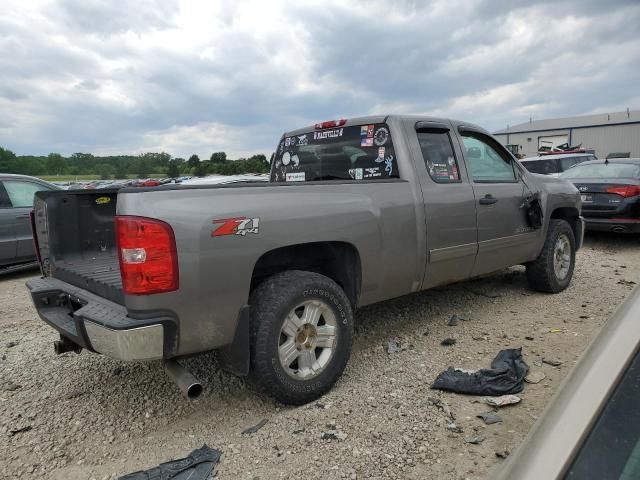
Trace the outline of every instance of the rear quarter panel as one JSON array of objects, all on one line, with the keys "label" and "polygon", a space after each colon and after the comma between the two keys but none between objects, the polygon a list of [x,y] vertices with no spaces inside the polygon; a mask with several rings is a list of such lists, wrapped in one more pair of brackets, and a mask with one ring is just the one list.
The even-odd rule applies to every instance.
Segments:
[{"label": "rear quarter panel", "polygon": [[[353,245],[360,255],[362,284],[359,306],[405,294],[417,288],[425,265],[418,253],[419,236],[415,211],[415,192],[411,183],[401,180],[383,182],[326,182],[299,184],[275,184],[146,190],[140,193],[124,192],[118,196],[118,214],[142,216],[161,219],[172,226],[176,238],[181,288],[175,292],[145,296],[125,296],[125,305],[130,312],[169,311],[180,321],[179,355],[185,355],[218,347],[232,342],[239,309],[247,303],[254,266],[261,256],[271,250],[289,245],[326,241],[342,241]],[[234,217],[259,218],[259,232],[244,235],[212,236],[213,220]]]}]

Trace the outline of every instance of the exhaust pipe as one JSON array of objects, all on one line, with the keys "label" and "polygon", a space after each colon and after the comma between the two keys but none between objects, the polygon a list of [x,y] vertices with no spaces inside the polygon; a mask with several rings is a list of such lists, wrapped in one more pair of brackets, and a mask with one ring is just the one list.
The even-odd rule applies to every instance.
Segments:
[{"label": "exhaust pipe", "polygon": [[175,382],[183,394],[190,399],[195,399],[199,397],[203,390],[201,383],[187,370],[174,359],[164,360],[164,368],[169,377]]}]

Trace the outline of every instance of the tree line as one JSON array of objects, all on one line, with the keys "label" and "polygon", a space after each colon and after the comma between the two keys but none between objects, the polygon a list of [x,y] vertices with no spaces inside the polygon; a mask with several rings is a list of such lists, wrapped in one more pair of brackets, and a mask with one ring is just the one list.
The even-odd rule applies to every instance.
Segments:
[{"label": "tree line", "polygon": [[194,176],[205,176],[209,174],[219,174],[226,175],[250,173],[265,173],[269,171],[269,163],[265,155],[259,154],[235,160],[227,159],[226,152],[214,152],[208,160],[202,160],[196,155],[192,155],[186,160],[182,158],[174,158],[166,152],[149,152],[137,155],[95,156],[89,153],[75,153],[67,158],[58,153],[51,153],[47,156],[17,155],[12,151],[0,147],[0,173],[12,173],[36,176],[71,175],[96,175],[103,179],[136,177],[145,179],[151,175],[164,175],[172,178],[189,175]]}]

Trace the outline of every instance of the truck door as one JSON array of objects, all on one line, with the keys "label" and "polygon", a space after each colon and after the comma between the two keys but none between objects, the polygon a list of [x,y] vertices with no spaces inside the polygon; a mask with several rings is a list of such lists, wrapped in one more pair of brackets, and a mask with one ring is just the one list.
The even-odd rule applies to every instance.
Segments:
[{"label": "truck door", "polygon": [[407,128],[409,145],[422,191],[425,212],[427,240],[427,264],[422,289],[467,278],[471,274],[477,251],[476,207],[474,193],[461,157],[460,147],[452,139],[451,125],[447,123],[431,122],[414,122],[408,119]]},{"label": "truck door", "polygon": [[534,230],[529,226],[522,203],[529,189],[523,182],[513,158],[500,143],[485,133],[475,129],[461,126],[459,130],[464,152],[465,163],[469,171],[476,199],[478,234],[478,253],[472,275],[479,275],[521,263],[528,258],[538,242],[540,230]]},{"label": "truck door", "polygon": [[15,178],[17,179],[4,179],[3,184],[12,207],[7,210],[11,210],[16,246],[15,258],[18,262],[32,259],[36,256],[31,227],[30,218],[30,214],[33,204],[35,192],[43,190],[51,190],[47,185],[28,180]]}]

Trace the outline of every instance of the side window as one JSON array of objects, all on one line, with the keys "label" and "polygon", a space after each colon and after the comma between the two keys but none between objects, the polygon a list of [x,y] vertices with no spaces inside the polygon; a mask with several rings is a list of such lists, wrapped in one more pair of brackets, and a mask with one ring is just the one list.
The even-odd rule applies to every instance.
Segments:
[{"label": "side window", "polygon": [[420,146],[424,162],[431,178],[438,183],[456,183],[461,181],[458,164],[453,149],[450,137],[447,132],[423,131],[418,131],[417,136]]},{"label": "side window", "polygon": [[580,157],[568,157],[566,158],[561,158],[560,160],[561,170],[564,171],[568,169],[577,163],[579,163]]},{"label": "side window", "polygon": [[14,208],[21,207],[30,207],[33,205],[34,195],[37,191],[50,190],[46,186],[33,182],[18,180],[4,180],[4,186],[11,204]]},{"label": "side window", "polygon": [[463,140],[469,167],[472,177],[475,182],[511,182],[516,181],[516,177],[511,158],[507,154],[497,150],[480,136],[463,135]]}]

